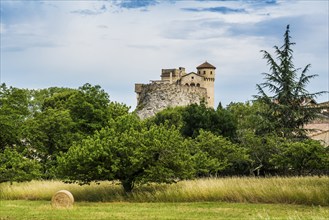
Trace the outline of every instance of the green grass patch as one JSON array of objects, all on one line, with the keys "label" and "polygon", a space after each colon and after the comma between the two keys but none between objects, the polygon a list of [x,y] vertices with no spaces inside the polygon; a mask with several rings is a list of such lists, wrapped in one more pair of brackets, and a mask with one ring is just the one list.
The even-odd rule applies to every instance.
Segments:
[{"label": "green grass patch", "polygon": [[250,203],[294,204],[329,206],[329,176],[325,177],[296,177],[284,178],[280,177],[264,178],[253,178],[249,177],[241,178],[218,178],[183,181],[176,184],[153,184],[137,186],[131,194],[126,195],[120,184],[113,182],[101,182],[99,185],[95,184],[81,186],[74,184],[65,184],[59,181],[35,181],[24,183],[15,183],[12,185],[5,183],[0,184],[0,200],[50,200],[53,194],[59,190],[65,189],[70,191],[73,195],[76,201],[105,202],[137,202],[141,203],[150,202],[172,202],[176,203],[189,202],[227,202]]},{"label": "green grass patch", "polygon": [[73,209],[53,209],[49,201],[6,200],[1,202],[0,211],[0,220],[31,219],[37,220],[41,219],[45,220],[49,219],[64,220],[76,220],[109,219],[135,219],[141,219],[145,220],[152,219],[178,219],[182,220],[186,219],[190,220],[197,219],[264,219],[319,219],[326,219],[329,215],[329,207],[296,205],[268,204],[233,203],[213,202],[191,203],[131,203],[127,202],[121,203],[103,203],[81,202],[76,203]]}]

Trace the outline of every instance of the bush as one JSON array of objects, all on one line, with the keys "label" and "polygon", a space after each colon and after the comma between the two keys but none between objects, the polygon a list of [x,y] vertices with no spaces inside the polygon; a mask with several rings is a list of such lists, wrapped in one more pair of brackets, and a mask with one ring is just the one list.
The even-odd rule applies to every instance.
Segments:
[{"label": "bush", "polygon": [[201,130],[199,135],[195,138],[193,143],[199,152],[195,157],[197,176],[206,176],[229,175],[236,175],[243,174],[249,162],[249,158],[247,154],[247,150],[238,146],[227,139],[221,136],[216,136],[210,132]]},{"label": "bush", "polygon": [[286,174],[300,175],[321,174],[329,174],[329,148],[322,146],[319,141],[309,140],[301,142],[287,142],[280,146],[279,152],[272,157],[272,163],[276,164],[277,168],[281,170]]}]

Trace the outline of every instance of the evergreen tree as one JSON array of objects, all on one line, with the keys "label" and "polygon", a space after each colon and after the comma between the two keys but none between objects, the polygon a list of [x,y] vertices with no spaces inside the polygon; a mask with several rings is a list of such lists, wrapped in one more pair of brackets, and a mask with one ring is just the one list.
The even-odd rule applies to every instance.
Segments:
[{"label": "evergreen tree", "polygon": [[[315,118],[318,109],[304,104],[307,103],[306,102],[315,98],[324,92],[309,93],[306,89],[306,86],[312,78],[316,77],[318,75],[305,75],[310,68],[310,64],[306,65],[299,77],[298,74],[299,68],[296,69],[293,63],[293,51],[291,47],[296,43],[291,42],[289,24],[284,35],[284,43],[282,47],[275,46],[275,58],[268,52],[264,50],[260,51],[264,54],[264,59],[266,59],[270,69],[270,73],[263,73],[265,82],[257,85],[258,95],[254,97],[269,106],[268,111],[264,113],[266,117],[272,124],[275,132],[280,136],[291,138],[296,137],[301,137],[305,136],[305,131],[302,126]],[[267,94],[263,89],[268,89],[272,96]]]}]

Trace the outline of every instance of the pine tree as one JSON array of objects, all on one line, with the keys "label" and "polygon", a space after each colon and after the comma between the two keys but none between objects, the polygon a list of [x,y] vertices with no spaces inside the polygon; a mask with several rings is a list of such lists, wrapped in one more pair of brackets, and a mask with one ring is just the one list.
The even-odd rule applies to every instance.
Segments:
[{"label": "pine tree", "polygon": [[[291,41],[289,25],[288,24],[284,36],[284,43],[282,47],[275,46],[275,58],[268,52],[264,50],[261,50],[264,59],[267,60],[267,63],[270,68],[270,73],[263,73],[265,82],[257,85],[258,95],[255,96],[257,99],[269,106],[269,111],[264,113],[265,118],[271,122],[276,133],[281,136],[289,138],[300,137],[305,137],[305,131],[302,126],[315,118],[318,111],[318,109],[305,104],[309,101],[314,99],[323,92],[310,93],[305,89],[311,79],[317,76],[316,74],[312,75],[306,75],[310,67],[310,64],[306,65],[299,76],[298,72],[302,69],[298,68],[296,69],[293,63],[293,51],[291,47],[296,44]],[[266,94],[265,89],[267,89],[271,95]]]}]

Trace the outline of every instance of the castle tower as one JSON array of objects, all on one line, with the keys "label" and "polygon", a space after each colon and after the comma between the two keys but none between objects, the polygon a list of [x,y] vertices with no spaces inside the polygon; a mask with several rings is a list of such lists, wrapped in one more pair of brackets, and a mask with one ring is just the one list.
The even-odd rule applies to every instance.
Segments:
[{"label": "castle tower", "polygon": [[215,75],[215,71],[216,67],[212,65],[206,61],[207,62],[205,62],[197,67],[198,74],[203,77],[204,81],[203,83],[203,87],[207,89],[207,98],[206,103],[207,101],[207,106],[210,107],[214,108],[214,87]]}]

